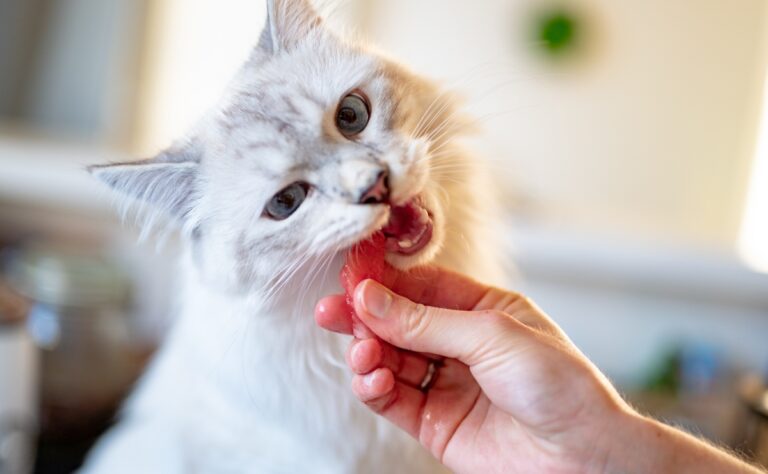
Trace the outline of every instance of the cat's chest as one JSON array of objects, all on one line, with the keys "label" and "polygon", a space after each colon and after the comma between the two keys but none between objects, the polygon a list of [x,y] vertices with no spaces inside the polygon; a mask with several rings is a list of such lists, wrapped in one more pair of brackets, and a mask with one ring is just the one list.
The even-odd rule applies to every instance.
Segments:
[{"label": "cat's chest", "polygon": [[200,344],[200,327],[188,327],[170,344],[162,377],[176,377],[174,384],[182,384],[187,388],[183,406],[178,406],[187,451],[197,467],[212,463],[216,471],[249,472],[376,472],[378,466],[398,466],[400,456],[406,456],[408,467],[416,460],[427,465],[433,464],[415,442],[373,414],[353,396],[349,387],[350,375],[343,362],[343,353],[349,338],[315,330],[311,320],[303,327],[300,320],[280,325],[273,320],[282,315],[272,312],[251,316],[260,321],[272,320],[273,324],[250,323],[247,327],[209,330],[207,343]]},{"label": "cat's chest", "polygon": [[154,420],[168,429],[170,439],[181,440],[179,446],[190,466],[205,468],[199,472],[406,472],[435,472],[437,464],[416,442],[373,413],[353,396],[350,386],[351,375],[344,361],[344,353],[351,337],[332,334],[316,327],[313,316],[314,304],[320,296],[341,292],[334,278],[315,288],[305,288],[285,304],[265,308],[258,300],[232,298],[218,293],[190,278],[184,292],[182,312],[170,336],[132,401],[127,414],[135,420]]}]

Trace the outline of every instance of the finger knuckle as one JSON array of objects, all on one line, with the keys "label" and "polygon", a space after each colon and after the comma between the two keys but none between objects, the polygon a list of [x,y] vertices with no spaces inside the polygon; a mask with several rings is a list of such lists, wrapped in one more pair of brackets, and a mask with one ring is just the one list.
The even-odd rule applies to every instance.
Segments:
[{"label": "finger knuckle", "polygon": [[486,310],[482,315],[488,325],[494,328],[496,333],[507,333],[516,328],[517,322],[506,312],[499,310]]},{"label": "finger knuckle", "polygon": [[483,311],[480,315],[483,320],[487,321],[488,324],[499,325],[509,318],[507,314],[501,310],[493,309]]},{"label": "finger knuckle", "polygon": [[508,293],[507,297],[508,301],[507,307],[512,311],[516,311],[529,309],[534,307],[534,302],[530,297],[525,294],[521,293]]},{"label": "finger knuckle", "polygon": [[422,337],[428,330],[431,318],[427,307],[421,304],[414,304],[405,313],[402,320],[403,324],[403,331],[405,338],[409,341],[416,340]]},{"label": "finger knuckle", "polygon": [[526,295],[525,295],[520,294],[519,297],[520,303],[523,308],[527,309],[531,309],[536,307],[535,303],[532,298]]},{"label": "finger knuckle", "polygon": [[382,415],[386,407],[380,400],[371,400],[373,401],[368,401],[364,402],[367,407],[372,411],[377,414]]}]

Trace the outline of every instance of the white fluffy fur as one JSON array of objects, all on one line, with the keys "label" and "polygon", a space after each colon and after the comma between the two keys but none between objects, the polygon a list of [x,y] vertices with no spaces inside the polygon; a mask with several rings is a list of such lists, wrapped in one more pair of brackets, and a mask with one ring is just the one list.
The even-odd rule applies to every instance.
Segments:
[{"label": "white fluffy fur", "polygon": [[[124,410],[119,424],[102,440],[92,454],[84,472],[97,473],[288,472],[341,473],[439,472],[440,467],[418,444],[370,412],[352,396],[342,355],[348,339],[317,329],[311,314],[318,297],[341,291],[336,282],[345,250],[381,227],[389,218],[389,207],[357,204],[356,198],[383,165],[390,170],[393,203],[402,203],[419,194],[434,217],[434,241],[416,257],[390,257],[391,263],[404,269],[431,261],[483,278],[495,267],[494,246],[481,228],[491,204],[481,171],[455,141],[463,127],[450,96],[392,62],[358,45],[346,43],[327,31],[307,0],[270,0],[269,19],[262,40],[218,106],[184,141],[150,161],[94,168],[93,173],[128,198],[151,205],[150,221],[160,212],[171,215],[185,230],[187,250],[180,269],[181,312],[170,336]],[[335,131],[332,118],[339,100],[352,89],[362,89],[372,102],[371,122],[357,141],[347,140]],[[279,222],[263,218],[264,204],[279,190],[298,179],[312,184],[313,192],[292,218]]]}]

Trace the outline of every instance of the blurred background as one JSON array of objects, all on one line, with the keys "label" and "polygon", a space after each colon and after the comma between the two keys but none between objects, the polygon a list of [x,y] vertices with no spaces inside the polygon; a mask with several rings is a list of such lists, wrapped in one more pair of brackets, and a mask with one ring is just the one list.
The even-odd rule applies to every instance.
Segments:
[{"label": "blurred background", "polygon": [[[504,211],[499,221],[509,251],[520,271],[508,281],[537,300],[640,409],[726,445],[768,465],[768,157],[768,4],[763,0],[569,0],[349,0],[336,6],[331,22],[359,32],[415,69],[467,94],[467,106],[484,130],[472,144],[488,161],[503,196]],[[83,170],[85,165],[152,155],[178,135],[215,100],[258,37],[266,13],[262,0],[0,0],[0,472],[72,472],[94,439],[109,425],[117,405],[162,337],[172,315],[176,242],[139,244],[136,226],[120,223],[109,196]]]}]

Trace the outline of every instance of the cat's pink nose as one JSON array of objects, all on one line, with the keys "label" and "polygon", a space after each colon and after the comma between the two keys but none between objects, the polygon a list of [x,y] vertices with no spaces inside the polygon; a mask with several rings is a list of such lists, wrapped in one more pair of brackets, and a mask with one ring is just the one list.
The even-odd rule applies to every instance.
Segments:
[{"label": "cat's pink nose", "polygon": [[387,202],[389,198],[389,173],[386,169],[379,172],[373,185],[368,188],[365,192],[363,192],[359,199],[359,204],[379,204]]}]

